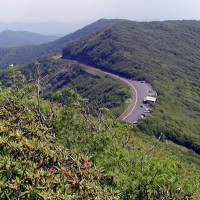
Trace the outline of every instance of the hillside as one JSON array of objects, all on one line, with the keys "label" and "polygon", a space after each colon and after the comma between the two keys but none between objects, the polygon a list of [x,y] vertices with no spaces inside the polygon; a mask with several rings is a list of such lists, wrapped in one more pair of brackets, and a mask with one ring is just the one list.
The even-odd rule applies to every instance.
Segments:
[{"label": "hillside", "polygon": [[35,33],[23,31],[17,31],[7,30],[0,33],[0,47],[13,47],[26,45],[39,44],[40,44],[52,41],[58,39],[58,37],[54,36],[48,36]]},{"label": "hillside", "polygon": [[145,133],[149,135],[159,135],[159,132],[164,132],[166,139],[172,140],[177,143],[183,145],[200,153],[200,140],[199,129],[200,123],[199,119],[200,113],[200,109],[199,105],[200,101],[200,67],[199,63],[200,47],[200,22],[196,21],[176,21],[154,22],[143,22],[143,23],[127,21],[120,21],[105,28],[68,44],[63,50],[63,58],[66,58],[75,60],[114,72],[133,79],[144,80],[149,81],[158,93],[158,100],[150,116],[145,120],[140,121],[138,127]]},{"label": "hillside", "polygon": [[[98,114],[97,118],[90,114],[85,100],[73,90],[69,89],[58,93],[49,101],[40,98],[39,88],[39,84],[24,84],[25,79],[16,67],[10,66],[7,71],[10,73],[10,87],[4,88],[0,87],[0,156],[1,160],[0,167],[0,193],[1,199],[42,199],[121,199],[199,199],[199,167],[195,164],[189,164],[184,158],[187,153],[172,145],[167,145],[151,136],[151,137],[145,135],[136,127],[130,124],[123,123],[107,114],[105,109],[97,110]],[[64,97],[64,93],[68,93],[66,98],[67,104],[63,105],[54,100]],[[39,64],[35,63],[33,67],[38,69]]]},{"label": "hillside", "polygon": [[32,45],[20,47],[6,48],[0,48],[0,69],[6,68],[7,67],[11,64],[17,65],[21,65],[29,62],[43,55],[50,53],[61,53],[64,45],[73,40],[77,39],[90,33],[94,31],[102,28],[109,24],[110,24],[116,21],[117,20],[109,20],[103,19],[95,22],[87,26],[83,27],[83,28],[61,38],[55,41],[47,43],[48,44]]},{"label": "hillside", "polygon": [[[98,110],[98,108],[104,107],[108,109],[117,116],[120,116],[124,111],[127,105],[125,101],[132,96],[131,95],[129,89],[130,88],[120,81],[108,76],[94,71],[89,69],[85,66],[69,60],[57,59],[58,56],[54,55],[46,55],[36,59],[40,63],[41,83],[42,89],[41,96],[46,99],[51,99],[53,94],[59,90],[63,91],[69,88],[76,90],[81,96],[89,101],[93,108],[90,110],[92,114],[95,114],[95,110]],[[29,81],[35,79],[35,73],[34,61],[26,65],[19,68]],[[3,76],[1,72],[0,77],[1,81],[2,79],[4,86],[8,79],[7,75]],[[59,101],[65,104],[67,104],[66,98],[64,97]]]}]

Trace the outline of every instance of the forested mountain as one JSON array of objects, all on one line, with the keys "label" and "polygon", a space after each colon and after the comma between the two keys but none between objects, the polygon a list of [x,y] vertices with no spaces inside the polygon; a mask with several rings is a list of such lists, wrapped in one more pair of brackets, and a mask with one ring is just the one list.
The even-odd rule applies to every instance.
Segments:
[{"label": "forested mountain", "polygon": [[66,45],[63,51],[63,58],[76,60],[93,65],[100,68],[106,69],[130,78],[149,81],[158,93],[158,100],[150,116],[145,120],[139,121],[138,126],[143,132],[149,135],[159,135],[160,132],[163,132],[166,138],[194,150],[200,154],[200,131],[199,133],[200,122],[199,118],[200,114],[200,65],[199,61],[200,49],[200,21],[175,21],[153,22],[143,22],[121,21],[110,25],[105,28]]},{"label": "forested mountain", "polygon": [[8,67],[11,64],[17,65],[21,65],[33,60],[43,55],[50,53],[61,53],[64,45],[73,40],[77,39],[90,33],[94,31],[102,28],[109,24],[110,24],[116,21],[117,20],[109,20],[103,19],[84,27],[83,28],[61,38],[55,41],[44,44],[38,45],[32,45],[20,47],[8,48],[0,48],[0,69]]},{"label": "forested mountain", "polygon": [[13,47],[27,45],[36,44],[40,44],[52,41],[58,39],[58,37],[54,36],[48,36],[35,33],[23,31],[17,31],[7,30],[0,33],[0,47]]}]

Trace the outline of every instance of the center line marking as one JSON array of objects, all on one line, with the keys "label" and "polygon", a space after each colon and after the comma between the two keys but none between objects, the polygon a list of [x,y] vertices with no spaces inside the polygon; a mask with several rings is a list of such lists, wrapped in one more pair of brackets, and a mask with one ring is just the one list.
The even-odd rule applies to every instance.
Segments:
[{"label": "center line marking", "polygon": [[126,81],[124,82],[128,83],[128,86],[129,84],[131,88],[132,87],[134,90],[136,95],[135,98],[136,98],[135,103],[133,107],[129,113],[121,119],[124,120],[131,114],[132,114],[136,106],[137,102],[137,95],[138,97],[137,93],[136,88],[130,83],[126,80],[124,79],[121,80]]}]

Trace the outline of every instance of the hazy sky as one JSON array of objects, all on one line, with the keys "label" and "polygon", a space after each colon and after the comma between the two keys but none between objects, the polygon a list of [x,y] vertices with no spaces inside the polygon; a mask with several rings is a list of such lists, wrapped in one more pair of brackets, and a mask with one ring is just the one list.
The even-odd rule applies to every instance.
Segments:
[{"label": "hazy sky", "polygon": [[96,20],[102,18],[118,18],[129,19],[139,21],[165,20],[188,19],[195,19],[200,20],[200,0],[1,0],[0,11],[0,22],[34,22],[52,21],[71,22],[83,20]]}]

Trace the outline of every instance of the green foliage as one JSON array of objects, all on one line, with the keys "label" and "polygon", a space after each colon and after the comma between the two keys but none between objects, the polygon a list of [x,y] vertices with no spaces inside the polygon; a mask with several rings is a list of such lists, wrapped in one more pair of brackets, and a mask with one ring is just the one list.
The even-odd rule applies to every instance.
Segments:
[{"label": "green foliage", "polygon": [[165,137],[177,143],[185,146],[195,151],[200,155],[200,139],[199,130],[200,122],[199,118],[200,114],[200,109],[199,105],[200,101],[200,67],[199,63],[200,45],[199,33],[200,25],[199,21],[176,21],[154,22],[142,22],[142,23],[127,21],[120,21],[105,28],[66,45],[63,50],[63,58],[67,58],[84,62],[133,79],[142,80],[144,79],[150,83],[158,93],[158,98],[155,107],[150,116],[145,121],[141,120],[138,124],[140,129],[144,132],[150,135],[158,135],[159,131],[165,133]]},{"label": "green foliage", "polygon": [[18,67],[11,65],[5,70],[11,75],[8,76],[10,80],[10,81],[6,83],[9,84],[15,87],[19,86],[23,86],[21,85],[24,84],[25,80],[25,77],[20,73],[22,72],[18,71]]},{"label": "green foliage", "polygon": [[[96,198],[99,199],[108,198],[117,199],[117,193],[110,191],[110,189],[101,183],[102,176],[105,176],[102,169],[96,167],[88,161],[87,157],[80,154],[74,149],[66,149],[60,145],[57,145],[55,136],[57,133],[53,125],[59,105],[41,100],[41,109],[44,114],[44,118],[40,118],[37,109],[37,101],[34,95],[34,88],[30,85],[26,85],[25,87],[14,90],[11,87],[1,91],[0,100],[0,157],[1,161],[0,166],[0,195],[1,199],[92,199]],[[51,113],[47,112],[51,109]]]},{"label": "green foliage", "polygon": [[122,123],[113,117],[107,116],[108,110],[104,108],[97,110],[97,117],[92,116],[85,105],[86,101],[79,96],[74,90],[65,90],[54,95],[55,98],[60,98],[64,92],[68,94],[68,105],[62,105],[58,103],[46,101],[41,98],[39,102],[36,93],[37,87],[32,84],[18,86],[0,90],[0,157],[1,161],[0,166],[0,193],[1,199],[164,199],[162,198],[171,199],[198,199],[199,184],[200,179],[198,166],[181,163],[178,156],[172,156],[170,151],[166,151],[164,143],[160,143],[157,147],[144,158],[143,167],[143,171],[141,171],[141,156],[145,152],[155,143],[154,139],[144,142],[134,135],[138,134],[142,135],[139,129],[127,123]]},{"label": "green foliage", "polygon": [[[89,159],[97,165],[104,167],[107,177],[105,180],[107,184],[112,186],[113,188],[121,191],[121,199],[151,199],[173,198],[177,199],[180,197],[184,199],[191,198],[195,198],[195,191],[198,191],[198,187],[199,177],[197,168],[193,166],[189,169],[187,165],[183,164],[178,161],[178,157],[172,157],[168,151],[168,153],[157,150],[152,153],[145,159],[143,172],[141,172],[141,159],[142,153],[148,150],[152,144],[146,144],[133,135],[138,129],[128,124],[122,124],[114,118],[106,117],[105,112],[99,112],[96,119],[92,115],[87,115],[87,110],[84,109],[79,102],[78,105],[76,100],[85,102],[76,95],[71,103],[77,106],[77,111],[76,114],[70,103],[68,108],[62,111],[62,119],[60,119],[56,122],[55,126],[60,134],[58,137],[60,142],[68,148],[75,148],[91,158]],[[188,181],[188,175],[192,178]]]}]

